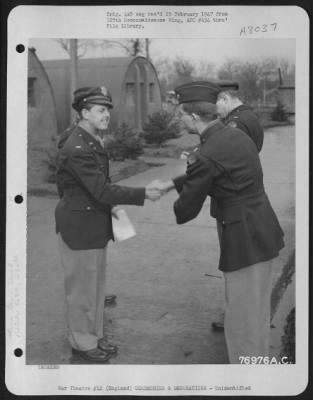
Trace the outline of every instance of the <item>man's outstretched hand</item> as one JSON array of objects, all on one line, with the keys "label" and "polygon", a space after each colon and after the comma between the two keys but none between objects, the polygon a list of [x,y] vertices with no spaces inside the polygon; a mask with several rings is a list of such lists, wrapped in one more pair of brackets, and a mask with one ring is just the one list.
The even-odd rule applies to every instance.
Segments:
[{"label": "man's outstretched hand", "polygon": [[146,186],[146,198],[153,201],[159,200],[163,195],[175,187],[173,181],[163,181],[158,179],[153,181]]},{"label": "man's outstretched hand", "polygon": [[155,184],[156,181],[154,181],[152,182],[146,186],[146,198],[152,201],[156,201],[160,199],[162,195],[162,193],[158,186],[158,185]]}]

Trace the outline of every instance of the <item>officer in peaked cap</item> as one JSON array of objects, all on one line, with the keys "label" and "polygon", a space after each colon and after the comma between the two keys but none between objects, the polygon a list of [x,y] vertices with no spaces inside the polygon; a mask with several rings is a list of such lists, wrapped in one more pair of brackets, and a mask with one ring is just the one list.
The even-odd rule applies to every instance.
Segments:
[{"label": "officer in peaked cap", "polygon": [[[78,122],[80,118],[79,113],[83,106],[87,104],[101,104],[106,106],[112,110],[113,106],[112,98],[110,93],[105,86],[101,87],[86,87],[80,88],[74,92],[73,101],[72,107],[78,112],[77,120],[74,122],[60,134],[58,140],[57,145],[58,149],[61,149],[71,134],[75,129]],[[116,303],[116,295],[112,294],[105,295],[105,305],[111,305]],[[58,186],[59,195],[62,197],[61,191],[63,190]]]},{"label": "officer in peaked cap", "polygon": [[128,187],[111,184],[109,173],[109,159],[102,136],[108,127],[110,119],[110,111],[113,106],[112,98],[108,90],[103,87],[85,87],[78,89],[74,92],[72,107],[77,111],[79,120],[67,139],[60,148],[57,158],[57,182],[60,199],[55,210],[56,230],[58,237],[59,253],[65,276],[65,291],[67,308],[68,338],[74,355],[86,361],[99,363],[107,362],[112,353],[116,353],[118,347],[108,341],[104,334],[103,308],[105,297],[105,281],[106,257],[108,242],[113,239],[112,222],[113,207],[119,204],[127,204],[143,206],[145,199],[156,200],[160,198],[160,192],[150,187]]},{"label": "officer in peaked cap", "polygon": [[[220,81],[216,83],[221,87],[217,98],[217,110],[220,117],[224,124],[240,129],[246,133],[254,142],[259,152],[261,151],[263,145],[264,135],[264,131],[256,115],[250,107],[242,103],[238,95],[239,86],[238,82],[232,81]],[[212,328],[217,331],[224,331],[224,325],[222,321],[214,321],[212,324]],[[216,205],[214,201],[211,201],[211,215],[214,215]]]},{"label": "officer in peaked cap", "polygon": [[224,124],[241,129],[253,140],[259,152],[261,151],[263,145],[264,135],[264,131],[256,115],[250,107],[242,103],[238,95],[239,85],[237,82],[225,81],[218,82],[220,89],[216,103],[217,107],[217,111]]},{"label": "officer in peaked cap", "polygon": [[189,160],[185,174],[165,182],[159,181],[159,189],[165,191],[175,188],[179,195],[173,206],[177,224],[183,224],[198,216],[208,195],[216,202],[215,218],[220,232],[220,250],[219,269],[224,273],[226,288],[225,334],[230,363],[240,363],[240,356],[268,356],[270,327],[270,305],[273,261],[284,246],[283,232],[264,190],[262,169],[257,149],[253,141],[242,130],[224,124],[220,119],[216,119],[216,101],[221,89],[215,82],[197,81],[180,86],[176,90],[182,110],[181,121],[188,131],[199,134],[201,143],[197,151],[193,152]]},{"label": "officer in peaked cap", "polygon": [[[90,104],[106,105],[109,109],[113,108],[113,104],[111,95],[105,86],[101,87],[86,87],[80,88],[74,91],[72,107],[79,113],[83,107]],[[59,136],[57,146],[60,150],[62,148],[68,138],[75,128],[80,118],[79,118],[62,132]]]}]

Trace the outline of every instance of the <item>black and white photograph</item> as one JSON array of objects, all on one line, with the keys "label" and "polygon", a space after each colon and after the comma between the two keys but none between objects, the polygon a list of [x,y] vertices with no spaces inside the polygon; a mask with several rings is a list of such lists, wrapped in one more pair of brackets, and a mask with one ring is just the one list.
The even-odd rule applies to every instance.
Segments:
[{"label": "black and white photograph", "polygon": [[[308,281],[307,236],[308,112],[308,17],[299,7],[249,7],[243,20],[241,7],[209,6],[168,7],[162,6],[80,7],[46,7],[24,6],[11,15],[11,33],[19,21],[25,21],[24,32],[9,35],[8,110],[8,173],[15,177],[8,185],[7,277],[6,376],[8,389],[17,394],[108,395],[241,395],[298,394],[306,387]],[[284,389],[265,383],[272,375],[284,380]],[[14,89],[19,85],[20,100],[14,104]],[[13,112],[18,106],[22,112],[19,122]],[[51,14],[60,24],[54,27]],[[19,127],[12,138],[14,124]]]}]

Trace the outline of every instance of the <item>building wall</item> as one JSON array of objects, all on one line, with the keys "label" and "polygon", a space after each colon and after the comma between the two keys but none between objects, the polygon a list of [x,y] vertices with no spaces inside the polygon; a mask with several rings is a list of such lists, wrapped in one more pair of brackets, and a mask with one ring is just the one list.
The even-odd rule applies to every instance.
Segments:
[{"label": "building wall", "polygon": [[146,59],[139,57],[129,67],[125,75],[121,91],[120,109],[118,118],[134,128],[140,132],[147,121],[149,115],[161,110],[162,106],[161,97],[161,91],[160,86],[156,72],[152,64],[146,62]]},{"label": "building wall", "polygon": [[40,147],[45,145],[51,141],[51,138],[57,134],[57,120],[54,99],[50,85],[44,70],[35,54],[29,49],[28,70],[28,122],[27,126],[28,132],[28,147]]},{"label": "building wall", "polygon": [[55,98],[57,119],[57,125],[58,133],[60,133],[64,130],[70,125],[72,116],[71,99],[69,94],[70,92],[70,76],[69,69],[57,64],[53,64],[47,68],[44,62],[43,63],[49,77]]},{"label": "building wall", "polygon": [[[110,131],[112,131],[124,122],[138,131],[141,131],[148,114],[161,110],[161,95],[159,82],[154,68],[151,64],[147,65],[145,57],[138,57],[136,58],[121,58],[120,60],[114,59],[111,64],[109,59],[82,59],[78,61],[78,86],[106,86],[111,93],[114,106],[111,113]],[[57,106],[57,110],[59,131],[65,130],[71,121],[71,98],[69,85],[70,81],[69,68],[69,60],[54,60],[53,62],[49,61],[44,63],[54,90]],[[149,90],[154,91],[152,96],[149,100]]]}]

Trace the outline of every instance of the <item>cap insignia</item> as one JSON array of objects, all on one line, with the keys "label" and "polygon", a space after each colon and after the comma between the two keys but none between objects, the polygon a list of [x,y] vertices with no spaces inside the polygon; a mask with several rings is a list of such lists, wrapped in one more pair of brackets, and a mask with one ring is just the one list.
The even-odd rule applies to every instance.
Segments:
[{"label": "cap insignia", "polygon": [[101,87],[100,88],[101,92],[104,96],[108,96],[108,90],[103,86]]}]

